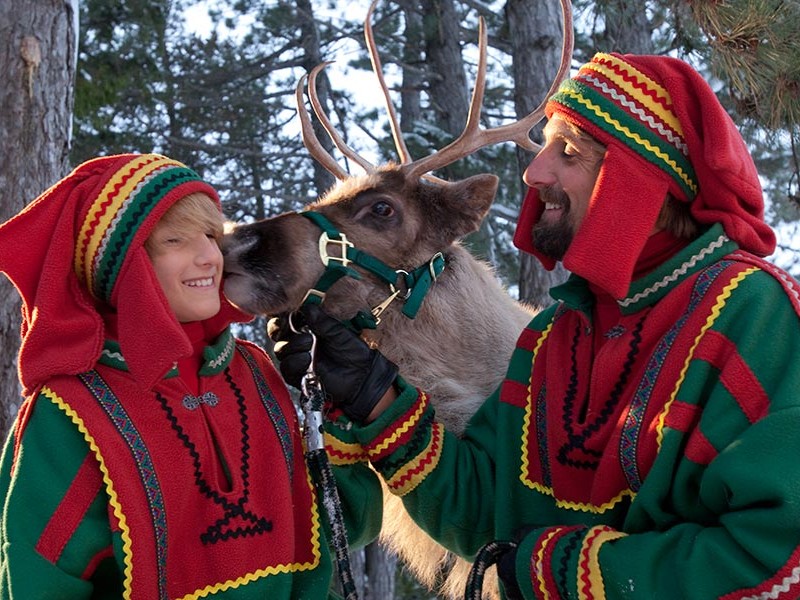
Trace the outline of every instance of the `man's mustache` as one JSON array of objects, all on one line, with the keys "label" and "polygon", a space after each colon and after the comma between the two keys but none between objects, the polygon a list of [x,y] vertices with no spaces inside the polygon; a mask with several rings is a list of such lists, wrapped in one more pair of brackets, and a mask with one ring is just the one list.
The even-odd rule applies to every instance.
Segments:
[{"label": "man's mustache", "polygon": [[570,208],[570,202],[569,198],[562,188],[555,186],[546,186],[539,189],[539,200],[543,203],[551,203],[561,205],[567,210]]}]

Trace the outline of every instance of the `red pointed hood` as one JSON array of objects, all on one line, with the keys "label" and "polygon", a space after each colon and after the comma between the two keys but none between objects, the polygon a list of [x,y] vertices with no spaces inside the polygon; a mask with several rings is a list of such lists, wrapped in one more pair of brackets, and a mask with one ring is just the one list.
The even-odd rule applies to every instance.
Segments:
[{"label": "red pointed hood", "polygon": [[[775,251],[775,234],[763,220],[764,202],[756,168],[739,131],[705,80],[687,63],[671,57],[598,54],[571,79],[564,82],[545,107],[548,118],[556,112],[606,146],[606,152],[585,217],[563,260],[564,266],[620,299],[626,295],[631,282],[634,266],[656,222],[667,192],[690,205],[692,216],[701,224],[722,223],[726,234],[744,249],[763,257]],[[529,190],[523,204],[514,239],[515,246],[536,256],[550,270],[556,263],[533,248],[532,228],[544,210],[536,189]]]},{"label": "red pointed hood", "polygon": [[[168,305],[143,244],[160,218],[178,200],[193,192],[203,192],[220,205],[216,191],[185,165],[163,156],[152,154],[127,154],[97,158],[82,164],[32,202],[23,211],[0,226],[0,269],[10,278],[22,297],[22,341],[18,364],[20,380],[27,395],[53,375],[78,373],[91,369],[102,352],[106,331],[102,313],[115,313],[118,341],[131,373],[146,388],[152,387],[178,359],[192,352],[191,344]],[[221,332],[231,321],[249,319],[223,298],[222,309],[210,325]]]}]

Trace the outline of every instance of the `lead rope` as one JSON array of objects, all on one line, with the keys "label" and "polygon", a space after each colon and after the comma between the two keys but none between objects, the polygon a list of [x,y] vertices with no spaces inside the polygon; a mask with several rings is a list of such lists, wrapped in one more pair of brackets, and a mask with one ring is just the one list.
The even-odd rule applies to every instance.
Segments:
[{"label": "lead rope", "polygon": [[484,545],[479,551],[470,570],[466,586],[464,600],[482,600],[483,596],[483,586],[485,573],[489,567],[495,564],[502,555],[516,547],[516,543],[508,541],[493,541]]},{"label": "lead rope", "polygon": [[[322,385],[314,370],[314,362],[316,346],[316,336],[307,328],[301,329],[312,337],[311,358],[308,370],[301,380],[300,404],[304,415],[304,435],[306,443],[305,457],[331,529],[337,569],[345,600],[359,600],[350,563],[348,543],[341,504],[332,470],[325,449],[323,433],[323,408],[325,396]],[[294,326],[290,315],[289,324],[294,333],[300,333]]]}]

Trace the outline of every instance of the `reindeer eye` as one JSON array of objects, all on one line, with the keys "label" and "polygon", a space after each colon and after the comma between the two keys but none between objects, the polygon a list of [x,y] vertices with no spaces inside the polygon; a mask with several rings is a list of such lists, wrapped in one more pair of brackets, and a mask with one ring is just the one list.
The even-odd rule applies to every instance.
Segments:
[{"label": "reindeer eye", "polygon": [[381,217],[388,217],[394,215],[394,210],[391,204],[387,202],[383,201],[379,201],[372,205],[371,210],[373,214]]}]

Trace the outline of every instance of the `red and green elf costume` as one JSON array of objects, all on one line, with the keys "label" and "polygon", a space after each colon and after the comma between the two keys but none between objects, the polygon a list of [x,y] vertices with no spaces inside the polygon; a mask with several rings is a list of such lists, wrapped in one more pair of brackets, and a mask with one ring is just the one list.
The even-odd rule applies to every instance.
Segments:
[{"label": "red and green elf costume", "polygon": [[[661,57],[598,54],[561,88],[547,105],[548,117],[557,111],[608,147],[587,214],[563,261],[573,276],[552,292],[558,303],[538,314],[520,336],[503,384],[475,415],[461,439],[442,429],[425,394],[400,382],[401,396],[379,419],[367,426],[329,429],[329,452],[340,464],[369,460],[422,526],[439,542],[470,559],[489,541],[517,539],[516,575],[525,598],[622,599],[771,599],[800,597],[800,285],[785,273],[760,258],[774,249],[774,236],[763,220],[763,203],[756,171],[738,132],[704,81],[682,61]],[[664,233],[650,236],[666,192],[689,204],[704,233],[686,245]],[[525,200],[515,242],[535,255],[530,232],[543,208],[534,188]]]},{"label": "red and green elf costume", "polygon": [[[179,325],[155,276],[143,244],[167,208],[190,193],[201,192],[220,203],[214,190],[187,167],[163,156],[148,154],[104,157],[84,163],[0,228],[0,267],[14,283],[23,299],[23,339],[19,360],[20,379],[26,396],[0,462],[0,543],[0,598],[27,600],[42,598],[158,600],[200,598],[328,598],[333,568],[326,527],[304,460],[296,413],[283,382],[262,350],[230,335],[229,323],[250,319],[222,298],[222,310],[210,320]],[[374,475],[363,469],[337,470],[345,513],[360,529],[350,531],[356,543],[376,535],[381,516],[363,520],[366,507],[380,502],[381,492]]]}]

